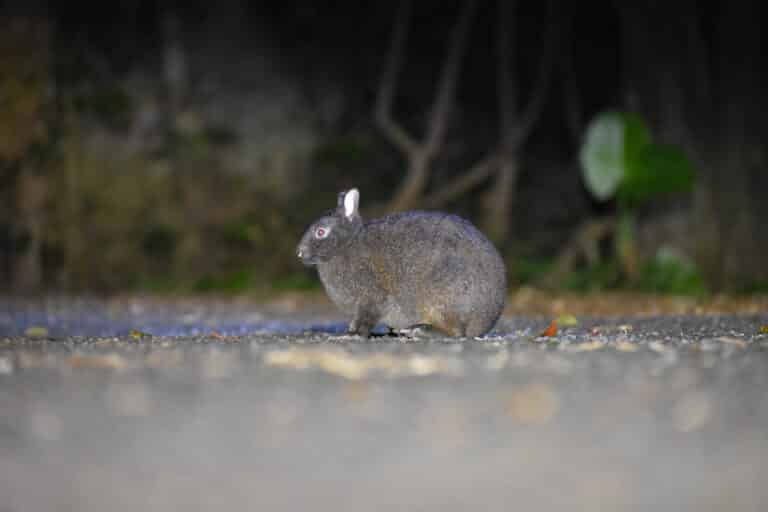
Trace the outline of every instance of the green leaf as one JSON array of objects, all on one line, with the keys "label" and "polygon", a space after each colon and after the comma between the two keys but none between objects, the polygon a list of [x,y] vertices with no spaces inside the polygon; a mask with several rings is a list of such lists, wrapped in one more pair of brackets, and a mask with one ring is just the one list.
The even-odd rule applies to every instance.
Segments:
[{"label": "green leaf", "polygon": [[588,126],[584,142],[579,155],[582,173],[586,187],[598,200],[607,200],[614,195],[625,172],[624,165],[624,121],[621,114],[616,112],[606,112],[595,117]]},{"label": "green leaf", "polygon": [[589,125],[579,157],[584,181],[590,193],[599,200],[606,200],[616,196],[626,205],[631,207],[661,194],[690,191],[694,178],[694,167],[681,149],[676,146],[653,144],[647,125],[638,114],[624,112],[605,112],[596,116]]},{"label": "green leaf", "polygon": [[152,336],[151,334],[135,329],[130,329],[129,334],[130,337],[137,340],[140,339],[147,338],[151,338]]},{"label": "green leaf", "polygon": [[637,114],[631,113],[621,113],[620,115],[624,124],[624,156],[625,164],[636,158],[651,142],[651,136],[647,125],[641,117]]},{"label": "green leaf", "polygon": [[604,112],[595,117],[589,125],[580,154],[581,169],[587,188],[598,200],[605,200],[613,197],[628,173],[630,167],[637,161],[644,150],[650,143],[651,137],[648,129],[641,117],[634,113],[612,112]]},{"label": "green leaf", "polygon": [[579,321],[574,315],[565,313],[567,314],[562,314],[555,319],[555,321],[558,325],[562,327],[575,326],[579,325]]},{"label": "green leaf", "polygon": [[49,332],[47,328],[42,326],[30,326],[25,330],[24,335],[30,338],[45,338],[49,336]]},{"label": "green leaf", "polygon": [[624,179],[620,184],[617,193],[622,199],[634,204],[665,194],[690,191],[693,185],[695,173],[693,165],[680,148],[668,145],[648,144],[639,151],[636,158],[632,159],[627,167],[627,172]]}]

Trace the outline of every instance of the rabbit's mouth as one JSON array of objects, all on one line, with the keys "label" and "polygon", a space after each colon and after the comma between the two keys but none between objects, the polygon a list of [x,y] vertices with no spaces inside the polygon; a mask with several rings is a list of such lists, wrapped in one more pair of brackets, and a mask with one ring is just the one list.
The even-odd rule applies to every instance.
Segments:
[{"label": "rabbit's mouth", "polygon": [[297,249],[297,256],[305,266],[311,266],[315,265],[319,262],[317,258],[312,255],[307,249],[301,247]]}]

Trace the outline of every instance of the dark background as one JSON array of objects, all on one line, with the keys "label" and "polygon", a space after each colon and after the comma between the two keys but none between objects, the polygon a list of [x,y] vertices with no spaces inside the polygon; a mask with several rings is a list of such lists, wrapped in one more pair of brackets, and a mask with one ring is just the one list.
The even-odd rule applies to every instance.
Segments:
[{"label": "dark background", "polygon": [[[334,204],[337,191],[357,185],[367,215],[409,208],[438,208],[466,215],[488,233],[507,258],[513,282],[583,289],[618,286],[687,293],[764,290],[768,281],[768,233],[765,72],[760,2],[600,2],[478,2],[415,1],[407,12],[396,2],[194,2],[123,1],[110,3],[10,1],[0,7],[0,286],[17,293],[45,291],[248,291],[311,286],[316,280],[295,261],[294,247],[306,225]],[[582,183],[578,155],[586,126],[595,115],[608,109],[638,113],[649,125],[655,140],[680,147],[696,167],[696,183],[690,192],[657,198],[639,209],[633,268],[614,251],[616,203],[595,201]],[[399,65],[387,67],[396,28],[405,36]],[[392,77],[390,130],[384,121],[388,79]],[[659,251],[675,255],[673,267],[658,266]],[[393,137],[392,125],[410,134],[405,143]],[[465,41],[456,34],[464,19]]]}]

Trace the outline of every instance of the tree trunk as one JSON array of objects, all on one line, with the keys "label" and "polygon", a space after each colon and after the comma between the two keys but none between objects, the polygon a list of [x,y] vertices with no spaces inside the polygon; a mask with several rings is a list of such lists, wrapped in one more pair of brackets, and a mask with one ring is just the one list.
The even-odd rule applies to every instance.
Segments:
[{"label": "tree trunk", "polygon": [[484,206],[485,212],[483,226],[485,232],[491,240],[498,244],[502,244],[506,242],[510,233],[511,215],[516,189],[519,166],[517,156],[511,154],[502,156],[498,165],[492,188],[486,196]]},{"label": "tree trunk", "polygon": [[529,137],[541,114],[550,87],[559,27],[557,13],[554,6],[550,4],[549,20],[543,37],[542,52],[536,79],[532,92],[523,105],[519,106],[518,96],[519,85],[516,71],[515,34],[515,3],[507,0],[499,0],[498,7],[497,40],[497,92],[499,104],[500,148],[493,185],[485,197],[482,224],[483,230],[498,244],[503,244],[509,239],[513,204],[517,189],[517,184],[520,166],[519,152]]},{"label": "tree trunk", "polygon": [[743,3],[723,4],[723,11],[717,13],[721,30],[716,36],[713,46],[717,52],[710,61],[714,63],[713,101],[698,105],[699,116],[694,126],[699,128],[696,142],[702,172],[695,205],[699,262],[716,289],[739,287],[760,281],[768,282],[768,268],[763,257],[768,250],[768,240],[760,236],[760,206],[763,192],[752,185],[767,171],[764,155],[765,125],[760,113],[766,108],[762,84],[760,45],[759,3]]},{"label": "tree trunk", "polygon": [[23,168],[17,182],[16,207],[17,212],[16,229],[20,244],[13,268],[13,288],[15,292],[25,294],[38,292],[42,286],[43,271],[42,266],[42,240],[44,232],[44,209],[47,193],[47,177],[33,174],[28,168]]},{"label": "tree trunk", "polygon": [[12,198],[10,230],[16,244],[15,253],[11,257],[11,284],[14,291],[21,293],[37,292],[42,284],[42,249],[44,232],[45,206],[48,184],[47,176],[42,171],[39,158],[30,157],[30,150],[37,144],[46,145],[49,136],[48,111],[50,104],[49,92],[52,84],[50,54],[51,27],[45,15],[45,8],[33,2],[24,9],[16,10],[19,6],[12,3],[3,14],[14,14],[0,17],[0,55],[4,68],[0,78],[0,100],[3,104],[0,114],[0,162],[4,167],[18,170],[9,186]]},{"label": "tree trunk", "polygon": [[404,211],[412,208],[419,203],[426,188],[430,173],[431,156],[426,151],[419,149],[410,154],[408,158],[408,165],[406,175],[388,206],[388,211],[393,212]]}]

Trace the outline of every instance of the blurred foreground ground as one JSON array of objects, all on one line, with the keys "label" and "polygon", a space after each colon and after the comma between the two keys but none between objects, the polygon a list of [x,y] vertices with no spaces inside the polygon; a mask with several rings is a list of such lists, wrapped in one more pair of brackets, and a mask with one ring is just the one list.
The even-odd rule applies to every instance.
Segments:
[{"label": "blurred foreground ground", "polygon": [[[343,335],[344,321],[320,296],[287,296],[265,305],[246,300],[185,299],[171,302],[148,298],[15,300],[0,299],[0,391],[0,511],[57,510],[317,510],[580,510],[759,511],[768,501],[768,308],[764,299],[679,299],[621,295],[549,296],[531,289],[514,294],[500,326],[485,339],[362,339]],[[562,323],[554,336],[539,336],[557,315]]]}]

